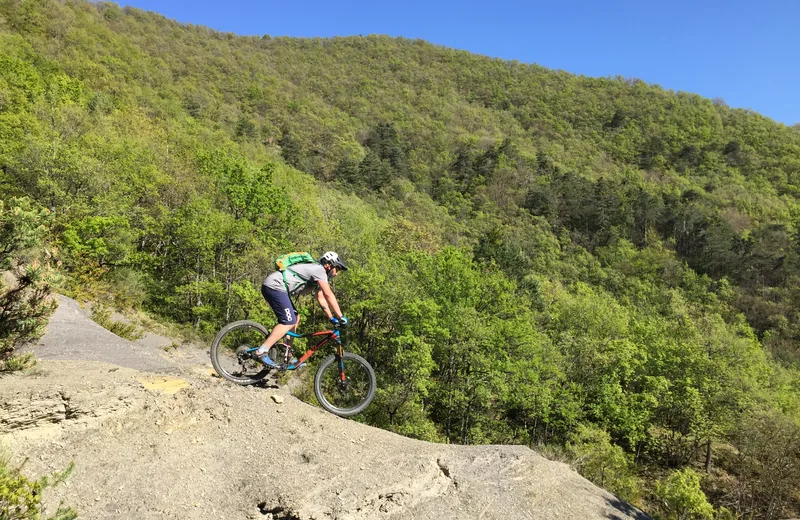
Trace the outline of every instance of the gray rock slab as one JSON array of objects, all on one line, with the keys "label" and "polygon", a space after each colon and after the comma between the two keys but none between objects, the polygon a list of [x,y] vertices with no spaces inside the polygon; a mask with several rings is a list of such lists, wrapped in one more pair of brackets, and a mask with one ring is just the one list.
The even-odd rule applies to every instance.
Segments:
[{"label": "gray rock slab", "polygon": [[144,371],[169,371],[175,367],[155,349],[133,343],[114,334],[92,321],[76,301],[62,295],[58,295],[59,306],[51,318],[44,336],[31,348],[39,359],[52,360],[85,360],[103,362]]}]

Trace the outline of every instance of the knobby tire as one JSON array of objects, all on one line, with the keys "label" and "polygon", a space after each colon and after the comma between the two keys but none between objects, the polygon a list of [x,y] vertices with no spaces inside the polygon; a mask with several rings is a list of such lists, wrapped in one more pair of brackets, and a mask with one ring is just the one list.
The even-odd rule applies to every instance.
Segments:
[{"label": "knobby tire", "polygon": [[257,361],[248,358],[241,363],[235,351],[247,347],[257,347],[267,338],[269,331],[259,323],[247,320],[243,320],[230,323],[221,329],[215,338],[210,351],[211,362],[216,372],[224,379],[240,385],[252,385],[265,378],[270,370]]},{"label": "knobby tire", "polygon": [[341,417],[350,417],[363,411],[373,400],[377,385],[374,370],[366,360],[357,354],[346,352],[341,356],[344,363],[347,380],[345,385],[340,384],[339,358],[335,355],[331,355],[324,359],[316,372],[314,382],[314,390],[318,401],[325,410]]}]

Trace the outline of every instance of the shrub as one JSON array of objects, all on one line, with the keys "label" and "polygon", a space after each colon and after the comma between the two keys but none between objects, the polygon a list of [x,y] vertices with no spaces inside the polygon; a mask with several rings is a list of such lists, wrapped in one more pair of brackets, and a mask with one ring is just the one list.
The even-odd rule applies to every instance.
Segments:
[{"label": "shrub", "polygon": [[24,360],[15,360],[14,351],[20,345],[36,340],[42,335],[48,319],[58,304],[51,296],[54,288],[60,280],[57,268],[52,266],[54,253],[43,246],[49,212],[36,207],[28,198],[11,199],[9,205],[0,200],[0,371],[9,371],[25,365]]},{"label": "shrub", "polygon": [[139,339],[144,335],[143,331],[133,324],[113,321],[111,317],[112,309],[99,304],[92,309],[91,319],[101,326],[120,337],[132,341]]},{"label": "shrub", "polygon": [[711,520],[714,516],[714,511],[700,487],[700,476],[690,468],[685,468],[673,472],[665,479],[656,485],[655,494],[658,504],[658,509],[661,514],[657,517],[672,520]]},{"label": "shrub", "polygon": [[70,507],[66,507],[60,504],[53,515],[45,517],[41,502],[43,491],[65,481],[74,468],[74,463],[70,463],[63,471],[48,476],[44,476],[36,480],[32,480],[23,474],[20,467],[11,466],[8,457],[0,453],[0,517],[4,520],[71,520],[77,518],[77,513]]}]

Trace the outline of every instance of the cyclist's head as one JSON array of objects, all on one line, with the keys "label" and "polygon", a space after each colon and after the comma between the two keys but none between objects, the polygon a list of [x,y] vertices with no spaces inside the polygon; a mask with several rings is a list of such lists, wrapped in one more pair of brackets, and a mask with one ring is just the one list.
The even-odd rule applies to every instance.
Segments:
[{"label": "cyclist's head", "polygon": [[337,253],[332,251],[330,251],[323,254],[319,261],[323,266],[328,265],[332,268],[336,268],[340,271],[348,270],[346,266]]}]

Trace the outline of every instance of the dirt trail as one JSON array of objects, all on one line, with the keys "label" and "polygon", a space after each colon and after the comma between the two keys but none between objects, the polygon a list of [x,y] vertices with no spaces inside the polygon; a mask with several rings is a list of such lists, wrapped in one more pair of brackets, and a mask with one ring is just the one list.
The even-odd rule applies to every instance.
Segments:
[{"label": "dirt trail", "polygon": [[286,388],[239,387],[213,377],[204,351],[168,354],[154,345],[132,345],[93,324],[74,302],[65,299],[37,350],[44,359],[33,372],[0,378],[0,440],[18,457],[28,456],[27,472],[38,474],[60,469],[73,460],[77,465],[67,484],[53,490],[47,500],[55,505],[60,499],[78,509],[82,518],[191,519],[437,519],[641,519],[650,518],[587,481],[564,464],[549,461],[523,446],[450,446],[416,441],[335,416],[291,396]]}]

